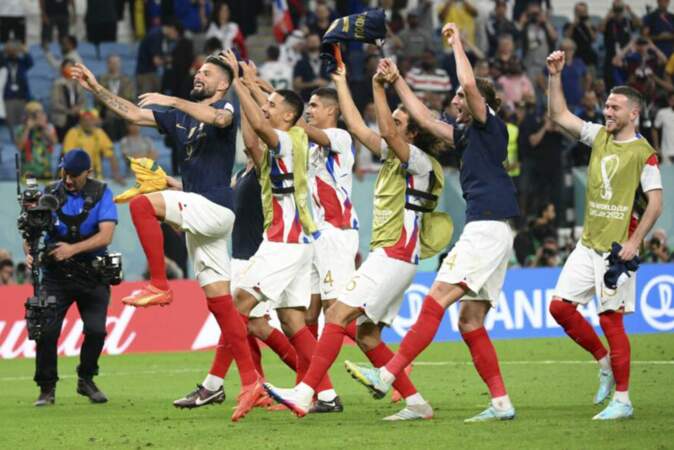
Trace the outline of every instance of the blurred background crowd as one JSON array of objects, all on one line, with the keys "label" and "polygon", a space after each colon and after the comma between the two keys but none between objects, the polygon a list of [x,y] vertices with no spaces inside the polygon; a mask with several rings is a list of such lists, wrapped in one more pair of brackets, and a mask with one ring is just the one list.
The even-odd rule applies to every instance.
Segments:
[{"label": "blurred background crowd", "polygon": [[[589,148],[570,139],[545,117],[546,99],[545,57],[557,47],[567,53],[562,82],[569,108],[586,121],[603,122],[602,109],[608,92],[614,85],[627,84],[639,90],[646,100],[639,132],[653,144],[664,166],[674,164],[674,17],[668,0],[594,2],[509,0],[41,0],[1,0],[0,11],[0,180],[14,179],[14,153],[20,153],[23,174],[46,180],[54,178],[60,155],[74,148],[84,148],[92,156],[95,176],[109,178],[119,185],[131,182],[126,156],[156,158],[168,172],[179,176],[179,162],[185,157],[155,131],[131,126],[97,103],[70,76],[71,65],[84,61],[107,89],[133,102],[140,93],[155,91],[188,99],[193,75],[208,54],[223,48],[235,48],[242,57],[254,59],[261,76],[277,88],[292,88],[307,101],[313,89],[331,85],[330,76],[322,70],[319,56],[320,38],[335,18],[377,7],[386,11],[388,35],[383,47],[350,43],[345,54],[353,96],[368,125],[376,129],[370,81],[381,55],[394,59],[411,87],[437,115],[451,122],[455,114],[450,103],[458,83],[452,51],[441,43],[439,30],[445,22],[457,22],[477,76],[493,79],[504,104],[499,113],[507,123],[510,137],[506,167],[518,190],[523,216],[517,224],[513,265],[544,267],[560,266],[578,238],[574,205],[573,175],[588,165]],[[672,261],[666,231],[659,229],[647,238],[642,256],[648,262]],[[0,249],[0,285],[26,280],[25,267]],[[358,152],[356,175],[361,178],[378,170],[378,163],[369,152]],[[177,263],[170,265],[174,278],[187,273],[184,252],[179,243],[167,253]],[[452,151],[442,152],[441,161],[448,172],[456,171],[461,161]],[[398,103],[392,92],[391,104]]]}]

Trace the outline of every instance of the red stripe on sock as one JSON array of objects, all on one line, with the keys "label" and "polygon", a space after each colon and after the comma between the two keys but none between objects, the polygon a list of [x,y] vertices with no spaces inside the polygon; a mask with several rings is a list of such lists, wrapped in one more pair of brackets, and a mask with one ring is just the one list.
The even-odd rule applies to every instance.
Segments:
[{"label": "red stripe on sock", "polygon": [[623,314],[616,312],[608,312],[600,315],[600,324],[608,341],[610,349],[610,357],[611,365],[616,384],[616,391],[627,392],[629,385],[631,350],[630,343],[624,328],[623,321]]},{"label": "red stripe on sock", "polygon": [[151,284],[160,289],[165,290],[169,289],[166,273],[163,248],[164,242],[160,224],[155,215],[154,209],[149,199],[146,196],[142,195],[134,198],[130,203],[129,207],[132,220],[142,247],[147,258],[151,280]]},{"label": "red stripe on sock", "polygon": [[607,350],[604,346],[593,328],[582,316],[577,310],[576,306],[568,302],[557,300],[553,300],[550,304],[549,309],[552,316],[568,335],[583,348],[589,352],[598,360],[609,354]]},{"label": "red stripe on sock", "polygon": [[399,350],[391,360],[386,364],[386,368],[389,372],[398,377],[404,370],[432,341],[438,329],[444,314],[444,309],[432,296],[427,296],[424,301],[420,314],[416,322],[403,339]]},{"label": "red stripe on sock", "polygon": [[[345,333],[345,328],[335,324],[326,324],[316,347],[309,367],[304,377],[302,377],[302,381],[311,387],[317,392],[324,390],[319,388],[323,378],[327,378],[328,371],[336,359],[341,349]],[[301,356],[298,351],[298,357],[301,358]]]},{"label": "red stripe on sock", "polygon": [[231,295],[227,295],[218,297],[207,298],[208,307],[218,323],[224,340],[236,362],[241,380],[242,385],[246,386],[255,382],[259,377],[252,359],[251,351],[247,339],[247,331],[246,327],[234,305]]},{"label": "red stripe on sock", "polygon": [[[365,353],[368,358],[374,367],[382,367],[393,358],[394,354],[382,341],[378,346]],[[403,398],[406,398],[417,393],[417,390],[407,375],[403,370],[397,377],[393,385],[395,389],[399,391]]]},{"label": "red stripe on sock", "polygon": [[209,374],[219,377],[224,379],[233,360],[233,356],[225,344],[224,338],[221,333],[219,341],[216,347],[215,354]]},{"label": "red stripe on sock", "polygon": [[469,348],[474,364],[479,374],[488,387],[492,398],[506,395],[506,389],[501,375],[497,356],[494,348],[485,328],[483,327],[461,335],[463,339]]},{"label": "red stripe on sock", "polygon": [[297,354],[295,350],[288,339],[285,334],[274,328],[267,338],[264,342],[272,349],[286,365],[294,371],[297,371],[298,359]]}]

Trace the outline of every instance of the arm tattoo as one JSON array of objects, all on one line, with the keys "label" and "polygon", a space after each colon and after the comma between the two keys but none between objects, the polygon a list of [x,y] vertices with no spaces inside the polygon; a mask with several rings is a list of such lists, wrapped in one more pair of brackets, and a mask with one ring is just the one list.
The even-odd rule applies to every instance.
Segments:
[{"label": "arm tattoo", "polygon": [[127,101],[120,98],[116,96],[103,87],[98,93],[98,97],[101,102],[114,111],[119,114],[125,114],[129,112]]}]

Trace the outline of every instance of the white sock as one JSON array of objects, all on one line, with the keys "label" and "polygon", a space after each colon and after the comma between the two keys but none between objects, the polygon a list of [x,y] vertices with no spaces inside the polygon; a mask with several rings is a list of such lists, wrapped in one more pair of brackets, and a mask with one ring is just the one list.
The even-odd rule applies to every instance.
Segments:
[{"label": "white sock", "polygon": [[495,397],[491,399],[492,406],[497,410],[501,411],[505,411],[509,409],[513,408],[513,406],[510,399],[508,395],[503,395],[505,396]]},{"label": "white sock", "polygon": [[407,406],[410,406],[421,405],[426,403],[425,399],[418,393],[417,393],[405,398],[405,399]]},{"label": "white sock", "polygon": [[315,392],[313,388],[302,382],[303,383],[301,383],[295,387],[295,389],[302,397],[312,399]]},{"label": "white sock", "polygon": [[326,402],[332,402],[337,396],[337,392],[333,389],[328,389],[318,393],[317,398],[318,396],[318,400]]},{"label": "white sock", "polygon": [[607,355],[597,361],[601,370],[608,372],[611,372],[612,370],[610,362],[610,359],[608,355]]},{"label": "white sock", "polygon": [[218,377],[209,373],[204,380],[202,384],[205,388],[211,391],[216,391],[220,389],[223,385],[223,378]]},{"label": "white sock", "polygon": [[380,368],[380,376],[383,381],[389,384],[393,384],[396,378],[393,374],[388,371],[385,367],[381,367],[383,368]]},{"label": "white sock", "polygon": [[614,393],[613,399],[622,402],[620,403],[631,404],[631,402],[629,398],[628,391],[617,391],[617,389]]}]

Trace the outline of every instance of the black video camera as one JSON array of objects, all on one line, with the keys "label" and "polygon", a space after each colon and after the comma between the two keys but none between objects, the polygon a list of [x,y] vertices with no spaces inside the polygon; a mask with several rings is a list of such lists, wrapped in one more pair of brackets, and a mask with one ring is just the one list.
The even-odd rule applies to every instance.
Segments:
[{"label": "black video camera", "polygon": [[18,198],[21,208],[21,212],[17,221],[18,229],[22,232],[22,236],[28,241],[38,239],[45,233],[51,230],[54,225],[54,219],[53,212],[57,210],[59,206],[59,201],[55,196],[48,194],[44,194],[38,189],[37,181],[33,178],[26,179],[27,188],[22,192],[18,184]]}]

